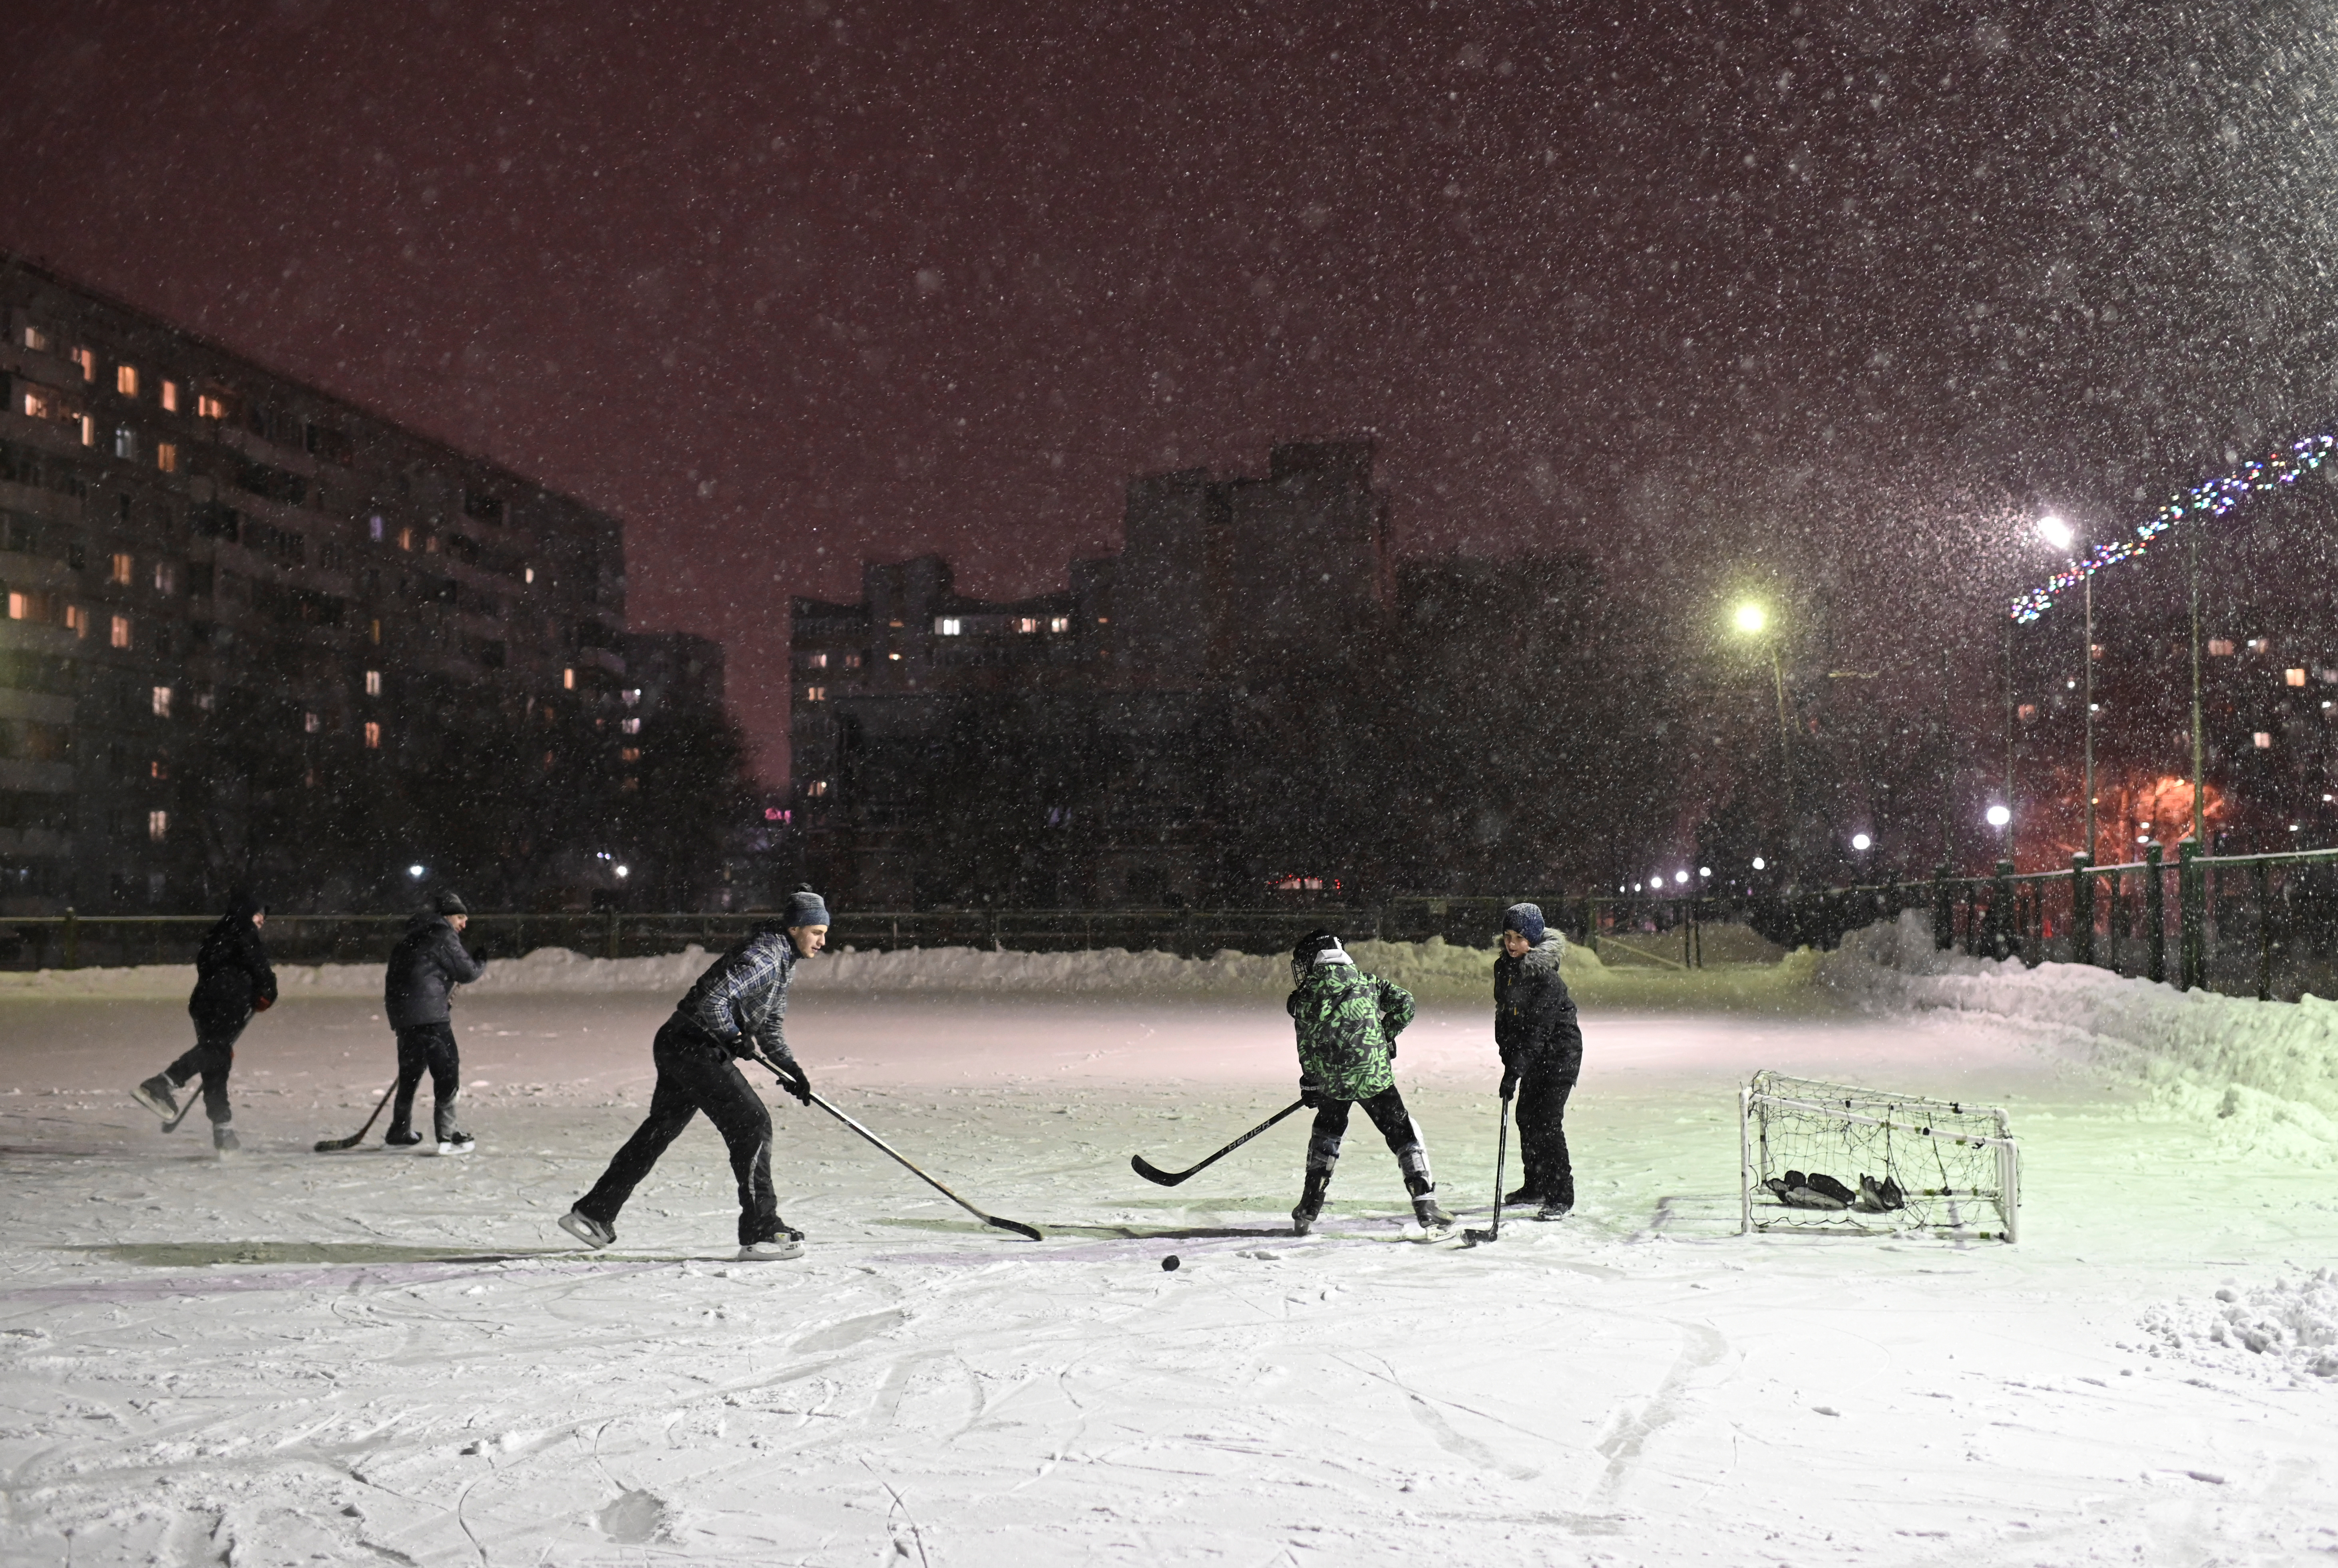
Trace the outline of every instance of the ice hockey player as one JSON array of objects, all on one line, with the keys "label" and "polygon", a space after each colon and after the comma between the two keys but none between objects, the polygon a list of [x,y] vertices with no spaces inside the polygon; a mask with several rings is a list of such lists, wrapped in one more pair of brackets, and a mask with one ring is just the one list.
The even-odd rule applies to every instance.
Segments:
[{"label": "ice hockey player", "polygon": [[180,1116],[174,1093],[200,1073],[205,1112],[212,1126],[214,1149],[223,1156],[239,1149],[228,1092],[235,1043],[256,1013],[272,1006],[278,996],[278,984],[260,934],[267,915],[262,902],[247,891],[234,895],[228,911],[207,933],[196,957],[197,982],[187,1006],[197,1033],[196,1044],[158,1074],[138,1084],[133,1097],[172,1125]]},{"label": "ice hockey player", "polygon": [[1307,1234],[1319,1218],[1354,1103],[1360,1102],[1398,1161],[1418,1223],[1429,1240],[1449,1234],[1453,1218],[1434,1200],[1434,1184],[1423,1141],[1395,1085],[1392,1068],[1396,1037],[1414,1018],[1414,999],[1399,985],[1361,974],[1334,935],[1320,929],[1301,939],[1292,951],[1293,989],[1285,1006],[1293,1020],[1302,1070],[1301,1099],[1317,1112],[1308,1148],[1303,1194],[1292,1215],[1294,1233]]},{"label": "ice hockey player", "polygon": [[785,918],[762,925],[704,971],[653,1039],[653,1055],[657,1075],[646,1119],[615,1155],[597,1183],[558,1223],[591,1249],[605,1248],[614,1240],[616,1217],[639,1182],[700,1110],[705,1112],[725,1141],[738,1189],[740,1260],[783,1259],[801,1256],[802,1233],[785,1225],[778,1213],[769,1162],[772,1125],[769,1109],[736,1064],[740,1059],[758,1059],[771,1067],[800,1102],[810,1104],[812,1086],[784,1040],[786,991],[795,965],[821,952],[830,919],[822,897],[807,888],[793,895]]},{"label": "ice hockey player", "polygon": [[1494,969],[1495,1036],[1503,1069],[1500,1092],[1506,1101],[1513,1097],[1524,1171],[1524,1185],[1506,1197],[1507,1205],[1537,1205],[1537,1219],[1549,1220],[1566,1218],[1575,1204],[1574,1179],[1562,1121],[1567,1102],[1580,1073],[1583,1046],[1576,1005],[1560,973],[1563,935],[1548,928],[1537,905],[1521,902],[1503,914],[1502,950]]},{"label": "ice hockey player", "polygon": [[467,906],[457,893],[447,889],[436,895],[431,911],[412,916],[388,964],[385,984],[385,1012],[396,1037],[398,1076],[391,1122],[384,1141],[392,1147],[409,1147],[422,1141],[410,1126],[413,1102],[423,1073],[429,1072],[434,1093],[433,1122],[437,1153],[467,1153],[474,1146],[474,1137],[456,1125],[460,1090],[459,1050],[451,1026],[451,993],[454,985],[477,981],[486,970],[459,940],[468,918]]}]

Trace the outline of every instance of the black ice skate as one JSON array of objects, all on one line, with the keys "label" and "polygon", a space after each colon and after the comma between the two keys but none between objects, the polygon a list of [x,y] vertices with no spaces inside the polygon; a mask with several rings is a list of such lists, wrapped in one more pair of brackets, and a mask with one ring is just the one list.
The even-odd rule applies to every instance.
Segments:
[{"label": "black ice skate", "polygon": [[436,1147],[436,1152],[440,1155],[454,1155],[470,1152],[476,1146],[476,1140],[467,1132],[457,1130],[450,1130],[440,1136]]},{"label": "black ice skate", "polygon": [[792,1259],[802,1256],[803,1249],[800,1241],[783,1236],[773,1240],[742,1245],[736,1255],[739,1261],[771,1261]]},{"label": "black ice skate", "polygon": [[175,1086],[167,1074],[157,1074],[138,1084],[132,1092],[133,1099],[166,1122],[175,1122],[179,1110],[173,1093]]},{"label": "black ice skate", "polygon": [[1443,1240],[1453,1232],[1454,1217],[1440,1207],[1431,1195],[1424,1194],[1412,1199],[1416,1220],[1425,1240]]},{"label": "black ice skate", "polygon": [[1549,1221],[1566,1219],[1572,1211],[1572,1202],[1554,1197],[1542,1200],[1534,1217],[1538,1220]]},{"label": "black ice skate", "polygon": [[240,1151],[240,1141],[231,1127],[227,1122],[213,1123],[212,1131],[215,1153],[223,1158],[233,1154]]},{"label": "black ice skate", "polygon": [[385,1144],[393,1147],[410,1147],[423,1142],[421,1134],[409,1129],[393,1129],[385,1134]]},{"label": "black ice skate", "polygon": [[1523,1186],[1509,1193],[1503,1200],[1504,1206],[1520,1208],[1531,1205],[1537,1201],[1537,1195],[1531,1187]]},{"label": "black ice skate", "polygon": [[1292,1230],[1294,1235],[1306,1235],[1310,1233],[1322,1209],[1331,1174],[1329,1171],[1311,1171],[1307,1175],[1302,1200],[1292,1211]]}]

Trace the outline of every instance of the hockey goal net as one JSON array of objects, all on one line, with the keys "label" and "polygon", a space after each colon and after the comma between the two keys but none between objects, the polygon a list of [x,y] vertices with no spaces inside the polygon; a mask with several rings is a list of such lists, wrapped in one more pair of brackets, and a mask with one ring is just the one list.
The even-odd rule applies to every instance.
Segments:
[{"label": "hockey goal net", "polygon": [[1974,1239],[2017,1240],[2019,1225],[2019,1152],[2006,1112],[1997,1108],[1802,1079],[1764,1070],[1741,1092],[1742,1233],[1782,1230],[1857,1234],[1916,1230]]}]

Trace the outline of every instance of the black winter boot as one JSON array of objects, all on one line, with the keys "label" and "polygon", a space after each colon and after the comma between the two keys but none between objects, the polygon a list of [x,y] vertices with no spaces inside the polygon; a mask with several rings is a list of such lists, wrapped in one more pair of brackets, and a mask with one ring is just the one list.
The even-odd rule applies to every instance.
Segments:
[{"label": "black winter boot", "polygon": [[1311,1170],[1307,1172],[1302,1198],[1292,1212],[1292,1230],[1295,1235],[1309,1235],[1321,1210],[1331,1177],[1331,1171]]}]

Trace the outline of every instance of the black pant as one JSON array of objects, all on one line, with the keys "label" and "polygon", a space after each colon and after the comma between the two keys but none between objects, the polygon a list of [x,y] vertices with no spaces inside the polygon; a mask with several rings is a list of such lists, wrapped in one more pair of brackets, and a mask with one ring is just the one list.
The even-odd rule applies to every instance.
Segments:
[{"label": "black pant", "polygon": [[174,1086],[182,1086],[199,1074],[202,1077],[201,1092],[207,1118],[215,1124],[231,1122],[232,1113],[228,1096],[228,1084],[233,1060],[233,1047],[244,1026],[239,1023],[231,1031],[199,1032],[197,1044],[163,1071]]},{"label": "black pant", "polygon": [[653,1055],[658,1073],[646,1119],[615,1155],[598,1183],[574,1207],[611,1229],[634,1188],[698,1112],[703,1110],[725,1140],[737,1184],[741,1208],[738,1233],[742,1246],[776,1239],[781,1230],[770,1170],[771,1123],[769,1109],[728,1054],[702,1037],[669,1021],[655,1036]]},{"label": "black pant", "polygon": [[[1417,1198],[1432,1191],[1434,1185],[1423,1142],[1394,1085],[1360,1102],[1398,1161],[1409,1194]],[[1353,1102],[1329,1100],[1317,1112],[1306,1155],[1310,1196],[1319,1198],[1338,1160]]]},{"label": "black pant", "polygon": [[449,1022],[440,1021],[400,1028],[397,1032],[398,1080],[389,1132],[394,1138],[409,1132],[412,1103],[426,1068],[431,1077],[434,1094],[434,1132],[441,1142],[456,1129],[456,1105],[460,1091],[459,1053]]},{"label": "black pant", "polygon": [[1540,1200],[1562,1202],[1571,1208],[1575,1200],[1574,1180],[1563,1122],[1567,1102],[1577,1079],[1572,1072],[1530,1070],[1520,1076],[1516,1094],[1515,1110],[1527,1192]]}]

